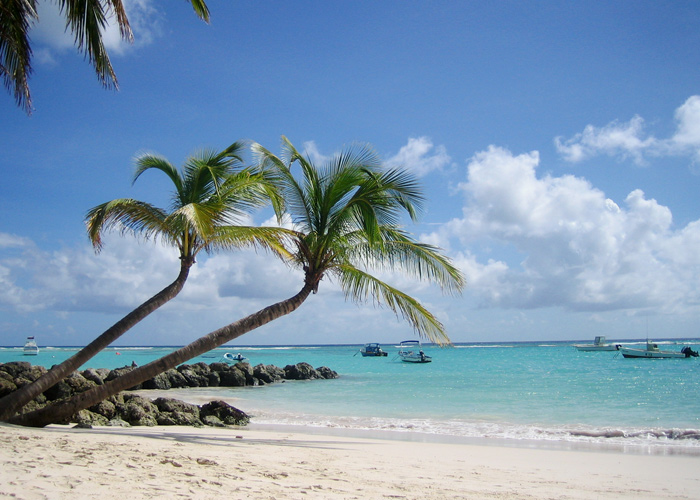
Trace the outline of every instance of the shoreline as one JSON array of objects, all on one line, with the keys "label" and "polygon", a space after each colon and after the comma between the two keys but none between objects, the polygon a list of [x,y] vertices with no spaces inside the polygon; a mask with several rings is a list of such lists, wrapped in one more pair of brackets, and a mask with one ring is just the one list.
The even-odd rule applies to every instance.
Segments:
[{"label": "shoreline", "polygon": [[77,429],[54,425],[41,429],[2,425],[0,436],[0,476],[4,486],[1,496],[15,495],[20,498],[151,498],[155,496],[179,496],[183,498],[217,498],[224,494],[233,498],[317,498],[321,499],[381,498],[430,499],[477,498],[559,498],[563,499],[612,498],[659,499],[700,498],[699,457],[647,455],[591,450],[557,450],[540,447],[516,447],[458,443],[421,442],[310,432],[299,429],[225,428],[151,427]]},{"label": "shoreline", "polygon": [[[700,444],[697,439],[687,440],[665,440],[661,438],[627,437],[619,436],[621,429],[579,427],[574,425],[557,428],[527,424],[512,424],[512,429],[531,429],[522,435],[515,435],[496,430],[489,422],[484,429],[474,422],[475,429],[466,434],[454,433],[455,428],[429,431],[418,422],[402,420],[375,418],[370,419],[320,416],[297,415],[280,417],[263,412],[263,416],[243,403],[239,395],[222,395],[214,388],[197,388],[160,390],[140,390],[132,392],[147,398],[170,397],[200,406],[214,399],[219,399],[246,412],[251,418],[248,428],[264,430],[268,429],[307,434],[328,434],[334,436],[385,439],[395,441],[444,443],[519,448],[537,448],[557,450],[615,452],[628,454],[669,456],[678,455],[700,457]],[[625,429],[630,433],[661,431],[661,429]],[[566,434],[573,431],[581,432],[581,436],[577,438]],[[700,433],[697,429],[678,429],[696,434]],[[463,425],[472,425],[468,423],[456,426],[463,429]],[[612,434],[608,437],[603,436],[606,432]]]}]

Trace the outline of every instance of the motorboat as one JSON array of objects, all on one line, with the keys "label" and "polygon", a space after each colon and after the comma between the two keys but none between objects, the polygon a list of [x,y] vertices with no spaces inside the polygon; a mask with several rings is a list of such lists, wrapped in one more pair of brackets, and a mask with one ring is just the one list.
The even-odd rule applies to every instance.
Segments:
[{"label": "motorboat", "polygon": [[402,361],[413,363],[428,363],[432,361],[431,357],[425,354],[419,341],[413,340],[409,340],[400,342],[398,354]]},{"label": "motorboat", "polygon": [[574,344],[574,347],[579,351],[589,352],[598,351],[615,351],[619,350],[620,346],[619,344],[611,344],[607,342],[605,336],[596,336],[594,340],[593,344]]},{"label": "motorboat", "polygon": [[235,354],[229,353],[228,352],[223,355],[223,360],[230,363],[236,363],[241,362],[247,359],[246,357],[239,353],[234,355]]},{"label": "motorboat", "polygon": [[363,357],[378,357],[387,356],[387,352],[383,351],[378,343],[368,343],[359,351]]},{"label": "motorboat", "polygon": [[39,349],[36,343],[34,336],[29,336],[26,341],[24,345],[23,350],[24,355],[38,355]]},{"label": "motorboat", "polygon": [[647,340],[646,349],[641,349],[621,346],[619,349],[622,354],[625,358],[680,358],[697,357],[697,352],[692,350],[689,346],[684,347],[681,351],[664,351],[659,349],[657,344],[651,341]]}]

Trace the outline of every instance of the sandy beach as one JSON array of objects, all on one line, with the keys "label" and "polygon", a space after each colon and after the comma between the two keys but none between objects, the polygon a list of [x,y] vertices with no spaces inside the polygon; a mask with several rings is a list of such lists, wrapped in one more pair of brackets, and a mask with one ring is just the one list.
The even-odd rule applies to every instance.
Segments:
[{"label": "sandy beach", "polygon": [[38,430],[4,425],[0,427],[0,497],[27,499],[65,499],[88,498],[113,499],[169,498],[332,499],[392,498],[397,499],[516,499],[520,498],[555,499],[661,499],[700,498],[700,457],[632,454],[610,451],[566,450],[426,442],[241,428],[152,427],[73,429],[57,425]]}]

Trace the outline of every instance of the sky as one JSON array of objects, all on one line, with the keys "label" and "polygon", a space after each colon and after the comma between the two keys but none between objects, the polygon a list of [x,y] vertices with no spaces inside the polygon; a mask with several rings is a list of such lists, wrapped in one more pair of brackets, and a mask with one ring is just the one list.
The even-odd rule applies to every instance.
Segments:
[{"label": "sky", "polygon": [[[401,165],[420,178],[427,200],[420,222],[405,226],[416,238],[439,246],[465,274],[468,283],[461,296],[443,295],[437,287],[401,276],[381,276],[419,300],[441,320],[453,342],[572,340],[700,337],[700,4],[696,1],[525,2],[383,1],[209,1],[211,24],[198,20],[187,1],[125,0],[135,39],[133,45],[121,41],[112,25],[104,36],[119,82],[119,91],[102,89],[91,66],[75,48],[52,4],[42,5],[33,32],[32,112],[29,117],[6,91],[1,98],[0,172],[0,345],[21,345],[27,335],[35,335],[40,345],[84,345],[176,278],[179,268],[176,250],[112,232],[99,254],[90,246],[83,221],[87,209],[114,198],[132,197],[167,208],[170,186],[164,176],[149,172],[132,185],[134,157],[145,152],[160,154],[176,165],[203,148],[223,149],[236,140],[251,140],[279,153],[282,135],[319,163],[350,144],[371,144],[387,165]],[[303,285],[303,276],[264,252],[242,251],[200,256],[181,295],[125,334],[116,345],[183,345],[208,332],[295,294]],[[319,289],[298,310],[232,342],[241,345],[393,343],[416,337],[410,326],[386,308],[347,302],[338,284],[324,278]],[[269,224],[272,213],[266,208],[251,215],[250,224]]]}]

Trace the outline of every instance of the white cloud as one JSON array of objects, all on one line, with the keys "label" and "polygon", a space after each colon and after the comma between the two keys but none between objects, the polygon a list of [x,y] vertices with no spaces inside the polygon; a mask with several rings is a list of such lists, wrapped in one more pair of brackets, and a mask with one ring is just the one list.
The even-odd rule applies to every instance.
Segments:
[{"label": "white cloud", "polygon": [[561,307],[571,310],[586,311],[632,309],[655,307],[666,312],[693,309],[700,299],[700,293],[695,285],[700,277],[700,255],[693,251],[700,238],[700,222],[691,224],[679,231],[673,231],[671,211],[637,189],[628,195],[621,207],[584,179],[572,176],[537,178],[536,171],[540,161],[537,152],[517,156],[504,149],[492,147],[473,156],[468,165],[468,181],[459,185],[465,196],[463,215],[447,223],[439,233],[442,238],[458,238],[465,247],[492,242],[484,255],[493,254],[484,265],[468,252],[459,255],[458,260],[467,276],[470,293],[478,295],[484,305],[519,308]]},{"label": "white cloud", "polygon": [[700,161],[700,96],[690,96],[675,112],[676,131],[670,138],[660,139],[645,133],[643,118],[636,116],[626,123],[613,122],[603,127],[587,125],[583,132],[565,140],[560,137],[555,138],[555,144],[558,151],[569,162],[580,162],[601,154],[625,159],[630,158],[637,164],[645,164],[649,156],[690,156],[694,162]]},{"label": "white cloud", "polygon": [[451,163],[451,159],[443,145],[435,147],[432,141],[426,136],[415,138],[409,138],[407,144],[400,149],[398,153],[386,161],[387,164],[393,166],[400,166],[409,170],[419,177],[422,177],[433,171],[440,170]]}]

